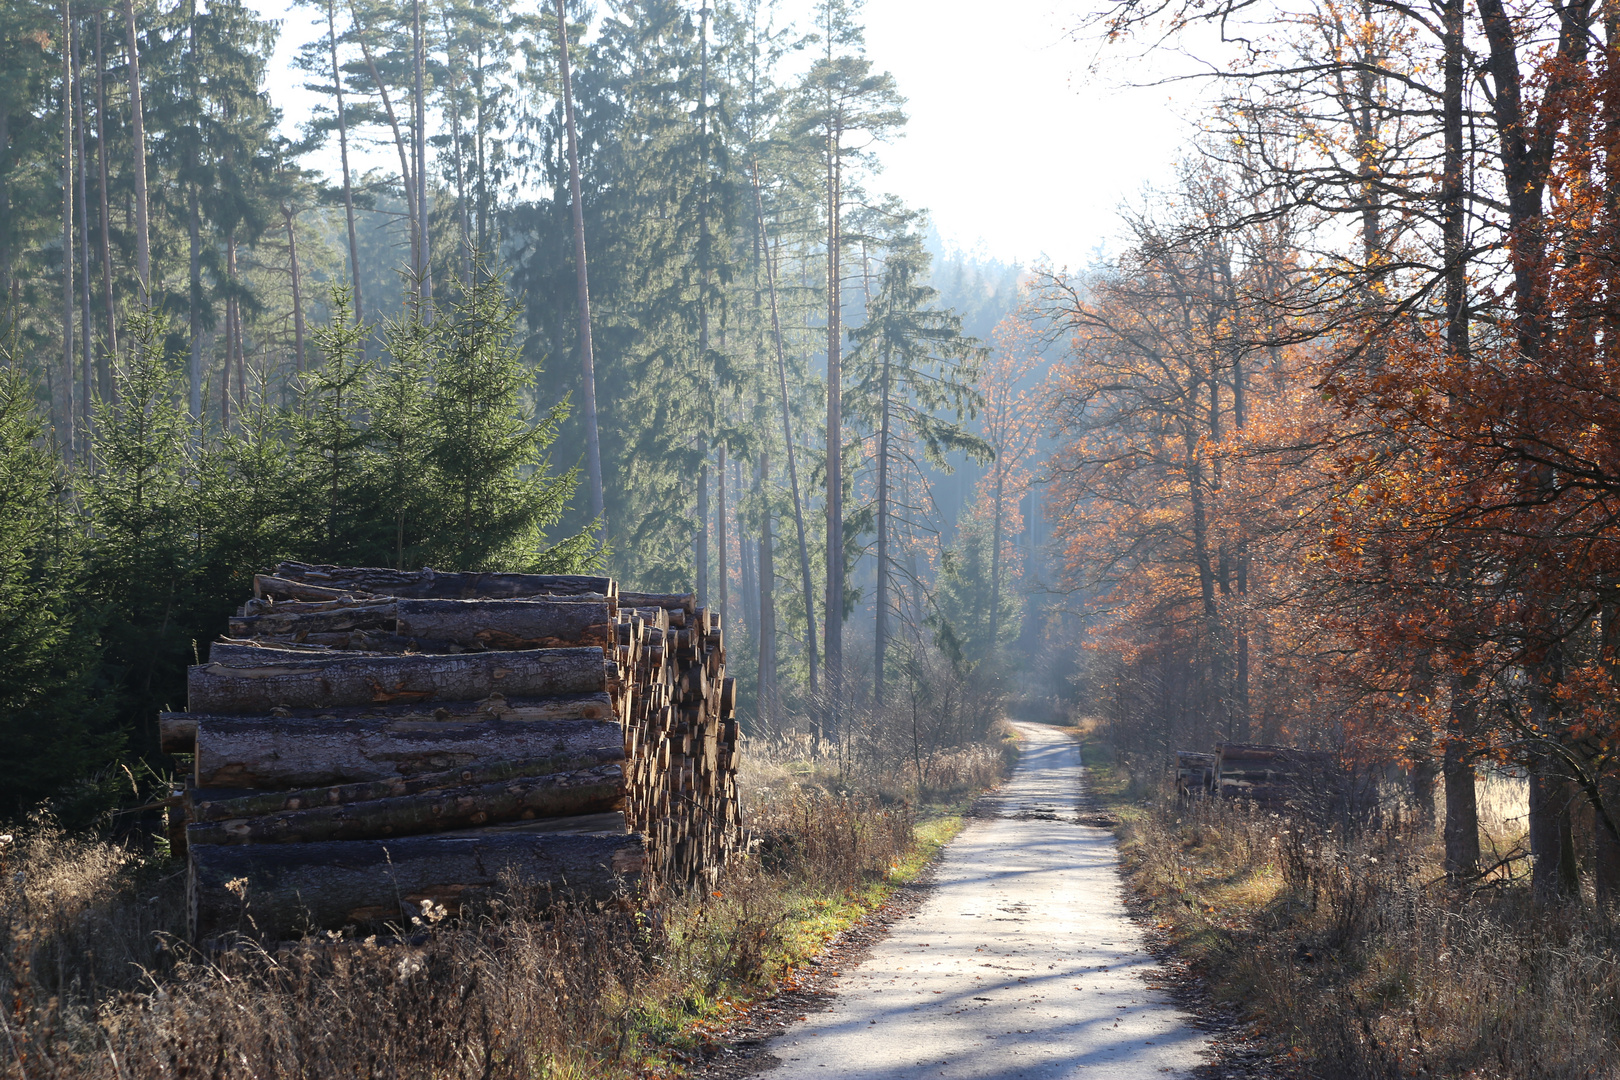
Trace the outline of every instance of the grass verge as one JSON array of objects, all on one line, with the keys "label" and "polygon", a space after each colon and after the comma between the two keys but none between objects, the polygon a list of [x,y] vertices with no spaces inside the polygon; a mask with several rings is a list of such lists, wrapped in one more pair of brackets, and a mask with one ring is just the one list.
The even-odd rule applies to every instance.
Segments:
[{"label": "grass verge", "polygon": [[[1289,1074],[1316,1080],[1392,1080],[1414,1076],[1466,1080],[1565,1080],[1620,1077],[1620,922],[1586,897],[1555,906],[1533,901],[1524,877],[1501,873],[1472,889],[1454,888],[1442,873],[1440,839],[1435,824],[1392,799],[1378,819],[1351,833],[1224,800],[1177,802],[1110,764],[1105,746],[1092,755],[1093,795],[1122,819],[1118,831],[1129,884],[1175,952],[1191,962],[1213,997],[1250,1021]],[[1513,845],[1514,821],[1485,821],[1487,845]]]}]

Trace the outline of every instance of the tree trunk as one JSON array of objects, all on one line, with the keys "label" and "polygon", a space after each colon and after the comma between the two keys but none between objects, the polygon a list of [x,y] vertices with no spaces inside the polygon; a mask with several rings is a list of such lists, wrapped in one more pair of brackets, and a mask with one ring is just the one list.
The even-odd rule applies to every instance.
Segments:
[{"label": "tree trunk", "polygon": [[149,207],[144,132],[144,120],[139,61],[137,27],[133,0],[123,0],[127,32],[128,62],[128,78],[130,94],[132,130],[132,157],[136,215],[136,251],[137,269],[142,292],[140,300],[143,306],[151,304],[150,285]]},{"label": "tree trunk", "polygon": [[989,651],[993,654],[999,645],[1002,572],[1001,567],[1003,535],[1002,513],[1005,494],[1005,470],[999,461],[995,465],[996,476],[994,502],[994,519],[992,528],[991,587],[991,605],[989,629]]},{"label": "tree trunk", "polygon": [[414,274],[419,261],[423,230],[417,200],[417,187],[414,181],[411,160],[391,98],[377,68],[352,0],[348,0],[351,16],[367,67],[383,105],[389,123],[400,165],[410,233],[412,274]]},{"label": "tree trunk", "polygon": [[79,239],[80,279],[79,313],[80,321],[80,366],[79,433],[85,461],[90,462],[92,453],[92,406],[94,397],[91,263],[86,136],[86,115],[82,73],[82,52],[79,37],[75,36],[72,43],[72,60],[75,76],[73,85],[76,116],[75,128],[76,160],[75,174]]},{"label": "tree trunk", "polygon": [[598,537],[605,540],[608,534],[606,519],[595,391],[594,364],[577,131],[572,93],[564,0],[554,0],[558,24],[559,62],[566,127],[576,280],[580,351],[581,355],[583,408],[587,442],[586,453],[587,475],[590,488],[592,512],[597,523]]},{"label": "tree trunk", "polygon": [[604,652],[598,646],[455,655],[354,656],[276,662],[260,667],[233,667],[215,663],[192,666],[188,674],[188,711],[241,715],[266,714],[277,708],[313,708],[378,703],[476,700],[493,694],[538,696],[597,693],[609,689]]},{"label": "tree trunk", "polygon": [[760,494],[761,520],[759,545],[758,593],[759,597],[758,642],[758,710],[762,728],[771,732],[777,716],[776,622],[774,604],[775,571],[770,507],[764,486],[769,474],[768,452],[761,450],[757,475]]},{"label": "tree trunk", "polygon": [[399,601],[397,633],[402,636],[419,636],[463,645],[505,649],[537,649],[573,645],[594,645],[606,648],[614,644],[610,607],[606,601],[528,600],[459,600],[413,599]]},{"label": "tree trunk", "polygon": [[[329,35],[329,47],[331,56],[340,151],[340,163],[343,174],[343,192],[347,231],[350,276],[356,322],[363,325],[364,319],[359,257],[351,173],[348,156],[346,117],[341,69],[338,57],[335,29],[335,0],[328,0],[327,8]],[[300,350],[300,370],[304,369]]]},{"label": "tree trunk", "polygon": [[625,785],[622,767],[616,763],[575,771],[513,777],[489,783],[469,784],[329,806],[316,806],[194,824],[187,829],[187,845],[308,843],[332,840],[359,840],[437,832],[515,821],[604,813],[623,808]]},{"label": "tree trunk", "polygon": [[[606,693],[545,697],[495,695],[478,701],[391,704],[278,710],[290,714],[286,719],[344,722],[351,720],[387,720],[401,724],[439,724],[499,719],[508,721],[543,722],[574,720],[607,720],[614,716],[615,705],[611,694]],[[159,714],[160,749],[167,754],[194,754],[197,731],[202,722],[236,721],[235,717],[216,717],[190,712],[163,712]]]},{"label": "tree trunk", "polygon": [[[1620,842],[1600,819],[1594,829],[1593,874],[1596,897],[1600,905],[1611,906],[1620,904]],[[1612,775],[1599,778],[1599,791],[1604,808],[1612,819],[1620,810],[1620,784]]]},{"label": "tree trunk", "polygon": [[1569,782],[1554,761],[1542,755],[1532,763],[1529,776],[1529,836],[1532,858],[1532,891],[1539,898],[1545,900],[1578,895],[1578,872],[1570,811],[1574,795]]},{"label": "tree trunk", "polygon": [[9,110],[0,107],[0,303],[11,303],[13,271],[11,196],[9,179],[11,164],[11,148],[9,118]]},{"label": "tree trunk", "polygon": [[117,356],[117,330],[110,237],[110,219],[108,189],[108,160],[106,146],[106,124],[104,13],[98,10],[96,17],[96,127],[98,170],[100,240],[100,255],[106,327],[106,334],[97,373],[98,387],[103,400],[112,401],[111,358]]},{"label": "tree trunk", "polygon": [[827,252],[827,298],[826,535],[825,648],[826,695],[827,708],[820,737],[837,739],[844,690],[842,667],[842,637],[844,585],[842,501],[841,336],[841,130],[830,119],[827,131],[827,203],[828,225]]},{"label": "tree trunk", "polygon": [[624,750],[623,726],[616,721],[566,720],[540,722],[489,719],[463,722],[301,719],[199,716],[195,741],[194,782],[198,788],[288,789],[382,781],[455,769],[486,768],[503,761],[563,757]]},{"label": "tree trunk", "polygon": [[890,521],[889,500],[889,455],[891,432],[891,355],[885,348],[882,359],[880,418],[876,459],[877,467],[876,518],[876,585],[874,637],[874,701],[879,708],[884,704],[886,684],[886,656],[890,633],[888,624],[890,575],[889,532]]},{"label": "tree trunk", "polygon": [[426,38],[421,19],[421,0],[412,0],[413,34],[413,136],[417,193],[416,199],[421,239],[417,272],[425,308],[431,308],[432,297],[430,211],[428,192],[426,152],[426,83],[425,68]]},{"label": "tree trunk", "polygon": [[604,747],[579,756],[505,760],[474,767],[366,782],[299,789],[242,794],[211,789],[187,789],[188,819],[194,823],[221,822],[261,815],[326,808],[522,778],[587,770],[623,762],[626,758],[620,748]]},{"label": "tree trunk", "polygon": [[695,580],[698,607],[703,608],[709,605],[708,575],[709,557],[708,536],[709,528],[708,511],[708,465],[706,461],[699,469],[696,488]]},{"label": "tree trunk", "polygon": [[75,455],[74,362],[75,358],[73,320],[75,312],[73,215],[74,185],[72,29],[69,0],[62,0],[62,97],[63,149],[62,169],[63,347],[61,390],[57,404],[57,421],[67,460],[71,461]]},{"label": "tree trunk", "polygon": [[[611,599],[617,595],[615,582],[611,578],[595,576],[465,572],[438,572],[426,567],[421,572],[407,572],[386,568],[347,567],[291,562],[283,562],[276,567],[281,579],[326,589],[336,593],[348,592],[416,599],[511,599],[534,596],[573,596]],[[258,580],[273,580],[262,575]]]},{"label": "tree trunk", "polygon": [[189,240],[189,321],[188,326],[190,339],[188,368],[190,413],[197,439],[200,444],[203,421],[201,335],[201,306],[202,302],[200,217],[199,194],[196,182],[187,185],[188,232]]},{"label": "tree trunk", "polygon": [[640,837],[620,835],[537,835],[494,833],[469,837],[429,837],[291,845],[218,845],[199,847],[193,853],[187,890],[193,939],[233,931],[273,937],[309,930],[388,922],[409,925],[427,900],[453,911],[499,896],[511,882],[561,882],[558,898],[570,895],[604,901],[622,892],[628,879],[640,874],[646,853]]},{"label": "tree trunk", "polygon": [[722,443],[717,449],[717,494],[716,537],[718,549],[718,585],[719,607],[723,626],[730,627],[729,606],[729,556],[727,520],[726,471],[726,447]]},{"label": "tree trunk", "polygon": [[305,369],[305,326],[301,298],[301,275],[297,249],[296,232],[294,222],[296,216],[291,206],[285,203],[282,207],[289,247],[295,337],[295,352],[297,369],[301,374]]},{"label": "tree trunk", "polygon": [[769,292],[772,330],[777,372],[786,458],[794,509],[804,606],[807,625],[806,638],[809,688],[813,697],[818,691],[818,658],[813,579],[808,549],[807,533],[796,463],[796,456],[786,375],[784,353],[775,276],[775,265],[765,228],[765,223],[757,160],[752,162],[753,182]]}]

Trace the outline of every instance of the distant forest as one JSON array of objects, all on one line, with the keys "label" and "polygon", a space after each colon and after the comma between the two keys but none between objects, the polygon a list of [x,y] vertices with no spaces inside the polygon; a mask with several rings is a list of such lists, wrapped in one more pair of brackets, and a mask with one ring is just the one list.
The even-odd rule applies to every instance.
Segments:
[{"label": "distant forest", "polygon": [[[183,704],[184,670],[251,588],[251,574],[282,557],[415,567],[606,571],[642,590],[690,590],[725,617],[747,725],[761,735],[804,729],[829,745],[852,736],[842,714],[926,677],[900,654],[922,649],[962,679],[1021,631],[1025,555],[1036,552],[1030,447],[997,457],[1031,430],[1042,343],[1017,319],[1022,269],[945,252],[924,215],[881,190],[881,150],[906,124],[903,91],[865,49],[857,4],[828,0],[797,26],[763,3],[629,2],[598,10],[489,2],[313,3],[297,69],[322,103],[309,116],[286,117],[264,87],[279,28],[236,0],[112,3],[9,6],[0,40],[0,295],[5,296],[5,549],[0,646],[14,658],[0,678],[7,813],[49,796],[85,812],[159,782],[154,713]],[[577,164],[593,377],[586,383],[571,164]]]}]

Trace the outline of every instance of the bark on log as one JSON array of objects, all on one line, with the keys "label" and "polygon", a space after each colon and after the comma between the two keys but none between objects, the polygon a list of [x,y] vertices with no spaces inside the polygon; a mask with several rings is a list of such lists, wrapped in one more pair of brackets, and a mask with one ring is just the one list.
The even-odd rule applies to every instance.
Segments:
[{"label": "bark on log", "polygon": [[194,782],[197,787],[265,789],[321,786],[380,780],[480,766],[511,759],[573,756],[623,747],[623,727],[616,721],[564,721],[537,723],[493,719],[461,723],[356,720],[344,722],[269,718],[209,717],[199,723],[196,741]]},{"label": "bark on log", "polygon": [[[403,722],[465,722],[493,718],[518,721],[609,720],[614,716],[612,700],[607,693],[592,694],[548,697],[512,697],[496,694],[479,701],[418,704],[414,703],[313,709],[277,710],[274,716],[261,718],[268,722],[291,719],[338,721],[353,720],[389,720]],[[193,753],[198,723],[209,715],[186,712],[159,713],[160,744],[165,753]]]},{"label": "bark on log", "polygon": [[241,638],[377,629],[392,630],[396,614],[397,602],[390,600],[382,603],[322,606],[325,610],[309,611],[293,611],[271,610],[264,613],[232,617],[228,623],[231,636]]},{"label": "bark on log", "polygon": [[618,763],[576,771],[517,777],[491,783],[466,785],[392,797],[195,824],[187,830],[187,844],[275,844],[367,839],[414,835],[514,821],[605,813],[623,807],[625,777]]},{"label": "bark on log", "polygon": [[461,646],[506,649],[552,648],[571,645],[613,645],[612,612],[607,601],[539,600],[469,600],[403,599],[399,601],[396,634],[455,642]]},{"label": "bark on log", "polygon": [[309,602],[352,601],[356,599],[355,590],[321,586],[293,580],[275,575],[256,574],[254,578],[254,591],[256,597],[278,600],[304,601]]},{"label": "bark on log", "polygon": [[504,781],[510,779],[587,770],[620,763],[625,757],[621,747],[602,747],[580,755],[500,761],[473,767],[377,781],[280,791],[256,791],[244,794],[232,792],[225,797],[208,798],[209,789],[190,789],[187,794],[188,815],[191,822],[214,822],[384,799]]},{"label": "bark on log", "polygon": [[262,641],[247,639],[220,639],[209,645],[208,662],[233,667],[251,667],[292,661],[390,655],[385,653],[366,650],[337,650],[327,645],[296,642]]},{"label": "bark on log", "polygon": [[242,715],[264,714],[277,707],[308,708],[408,701],[475,700],[496,693],[533,696],[600,692],[610,688],[604,654],[598,647],[571,648],[457,655],[353,656],[329,659],[284,661],[255,667],[232,667],[217,663],[194,666],[188,671],[189,711]]},{"label": "bark on log", "polygon": [[616,594],[616,585],[612,578],[578,575],[554,575],[457,572],[437,572],[427,567],[417,573],[383,568],[357,568],[288,562],[277,565],[277,575],[282,579],[337,591],[361,592],[405,598],[469,599],[476,598],[515,598],[527,596],[598,596],[610,602]]},{"label": "bark on log", "polygon": [[428,899],[451,910],[498,894],[506,880],[535,884],[552,883],[560,897],[570,892],[583,898],[608,899],[619,894],[643,866],[644,846],[634,835],[582,835],[499,832],[476,837],[411,837],[389,840],[277,845],[206,845],[192,851],[188,891],[193,939],[234,931],[256,936],[279,937],[303,931],[392,921],[408,925]]},{"label": "bark on log", "polygon": [[650,608],[660,608],[668,610],[680,610],[689,615],[696,614],[696,595],[691,593],[675,594],[645,593],[635,592],[619,592],[618,597],[619,607]]}]

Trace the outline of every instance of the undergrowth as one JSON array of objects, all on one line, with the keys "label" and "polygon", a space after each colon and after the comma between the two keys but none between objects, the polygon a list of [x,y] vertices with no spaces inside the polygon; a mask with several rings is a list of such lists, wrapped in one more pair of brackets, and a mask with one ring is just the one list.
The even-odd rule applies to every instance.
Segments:
[{"label": "undergrowth", "polygon": [[[1554,906],[1532,900],[1522,863],[1509,859],[1486,880],[1464,889],[1447,882],[1437,826],[1393,801],[1376,826],[1348,835],[1230,800],[1187,800],[1150,793],[1110,763],[1106,747],[1091,747],[1092,794],[1119,814],[1121,843],[1131,884],[1179,954],[1193,961],[1214,995],[1249,1018],[1296,1075],[1324,1080],[1391,1080],[1398,1077],[1541,1080],[1620,1077],[1620,921],[1589,898]],[[1486,818],[1484,842],[1502,851],[1515,847],[1523,828],[1515,818]]]},{"label": "undergrowth", "polygon": [[253,945],[203,956],[184,944],[183,866],[139,857],[111,843],[71,835],[42,818],[0,847],[0,1076],[140,1080],[240,1077],[602,1078],[679,1075],[743,1009],[796,981],[798,968],[918,874],[959,828],[967,800],[1002,777],[1012,757],[1003,743],[948,751],[930,770],[949,785],[906,789],[807,761],[753,759],[741,777],[753,850],[710,886],[652,904],[578,905],[515,883],[488,909],[400,929],[402,943],[333,934],[267,950]]}]

